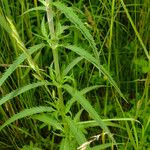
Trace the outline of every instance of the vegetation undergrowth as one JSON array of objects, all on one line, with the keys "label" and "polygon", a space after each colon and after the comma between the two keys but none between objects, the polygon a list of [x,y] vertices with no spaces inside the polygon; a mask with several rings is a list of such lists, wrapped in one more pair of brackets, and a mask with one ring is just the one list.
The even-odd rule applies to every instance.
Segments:
[{"label": "vegetation undergrowth", "polygon": [[149,108],[150,58],[149,52],[150,44],[150,2],[142,0],[127,1],[119,0],[106,1],[82,0],[78,1],[56,0],[21,0],[17,1],[11,0],[0,0],[0,30],[1,34],[0,41],[0,100],[0,149],[21,150],[25,150],[29,149],[34,150],[91,150],[109,149],[128,150],[148,150],[150,146],[150,123]]}]

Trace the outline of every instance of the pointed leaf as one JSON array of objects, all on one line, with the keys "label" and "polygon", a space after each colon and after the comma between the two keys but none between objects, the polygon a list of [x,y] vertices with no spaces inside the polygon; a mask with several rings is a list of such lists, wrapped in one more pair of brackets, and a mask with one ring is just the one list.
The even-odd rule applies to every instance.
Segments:
[{"label": "pointed leaf", "polygon": [[[4,83],[7,78],[12,74],[15,69],[19,67],[19,66],[27,57],[25,53],[22,54],[18,57],[17,58],[14,62],[14,63],[10,65],[10,66],[2,76],[0,79],[0,86]],[[39,44],[34,46],[31,47],[31,49],[30,47],[28,51],[30,55],[41,48],[44,47],[44,44]]]},{"label": "pointed leaf", "polygon": [[25,118],[25,117],[40,113],[47,112],[51,112],[56,111],[54,109],[50,107],[40,106],[39,107],[35,107],[27,109],[24,110],[14,115],[10,118],[2,125],[0,127],[0,131],[5,127],[9,125],[15,121],[19,119]]},{"label": "pointed leaf", "polygon": [[79,62],[84,58],[82,57],[78,57],[75,59],[64,69],[62,74],[64,75],[62,76],[66,76],[71,69],[76,65],[79,63],[77,62]]},{"label": "pointed leaf", "polygon": [[79,19],[77,15],[76,15],[71,7],[67,7],[67,6],[60,2],[55,2],[52,4],[58,8],[56,9],[58,9],[63,13],[64,13],[69,20],[78,28],[76,29],[79,29],[86,39],[87,39],[91,46],[93,50],[95,57],[98,58],[99,56],[97,50],[96,45],[92,36],[89,31],[85,26],[83,22]]},{"label": "pointed leaf", "polygon": [[79,145],[87,141],[84,135],[80,130],[74,121],[69,118],[71,117],[66,117],[66,120],[69,126],[71,132],[74,136],[75,137],[77,142],[78,142]]},{"label": "pointed leaf", "polygon": [[100,127],[109,135],[111,139],[113,139],[112,135],[105,123],[103,121],[95,110],[91,105],[87,99],[80,93],[82,92],[80,92],[68,85],[64,85],[63,88],[69,92],[72,96],[73,97],[77,100],[75,101],[78,101],[82,106],[89,114],[93,119],[98,122]]},{"label": "pointed leaf", "polygon": [[46,85],[46,82],[39,82],[31,84],[30,84],[23,87],[17,89],[8,94],[7,94],[2,98],[0,100],[0,106],[9,100],[27,91],[40,86]]},{"label": "pointed leaf", "polygon": [[46,114],[37,114],[39,115],[35,115],[31,118],[36,119],[43,122],[44,123],[49,125],[52,126],[58,130],[59,130],[63,131],[63,127],[61,125],[61,123],[60,123],[54,118],[50,115]]},{"label": "pointed leaf", "polygon": [[72,45],[63,45],[63,47],[64,47],[71,50],[72,51],[83,57],[88,61],[94,65],[100,72],[106,76],[107,76],[109,81],[123,99],[127,102],[126,98],[124,96],[118,87],[116,83],[113,79],[108,71],[101,65],[99,65],[98,61],[88,52],[86,51],[82,48]]}]

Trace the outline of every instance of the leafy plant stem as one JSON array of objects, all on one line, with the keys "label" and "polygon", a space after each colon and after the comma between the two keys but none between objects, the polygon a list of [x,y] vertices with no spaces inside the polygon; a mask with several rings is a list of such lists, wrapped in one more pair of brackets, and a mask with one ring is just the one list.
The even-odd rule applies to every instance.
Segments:
[{"label": "leafy plant stem", "polygon": [[[60,83],[61,78],[60,73],[59,59],[58,54],[57,44],[55,40],[55,31],[54,27],[53,14],[52,5],[51,7],[52,0],[45,0],[46,4],[46,8],[47,16],[48,24],[51,37],[51,46],[53,55],[55,70],[57,81],[58,82]],[[63,98],[62,89],[61,87],[57,87],[58,94],[59,100],[59,108],[62,108],[60,109],[64,108],[63,105],[64,107]]]}]

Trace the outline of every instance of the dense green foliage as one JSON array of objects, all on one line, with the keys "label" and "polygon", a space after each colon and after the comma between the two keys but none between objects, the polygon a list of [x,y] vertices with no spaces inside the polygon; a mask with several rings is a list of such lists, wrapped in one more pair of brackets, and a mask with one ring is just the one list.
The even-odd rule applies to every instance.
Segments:
[{"label": "dense green foliage", "polygon": [[96,150],[104,149],[133,150],[146,150],[150,149],[150,103],[149,94],[150,72],[150,57],[149,53],[150,45],[150,0],[140,0],[82,0],[78,1],[60,0],[1,0],[0,3],[0,105],[0,150],[58,150],[83,150],[87,149]]}]

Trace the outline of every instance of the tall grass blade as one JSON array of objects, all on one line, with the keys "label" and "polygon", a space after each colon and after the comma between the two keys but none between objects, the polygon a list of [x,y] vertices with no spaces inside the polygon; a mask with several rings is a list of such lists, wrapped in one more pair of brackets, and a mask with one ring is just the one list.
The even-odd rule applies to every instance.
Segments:
[{"label": "tall grass blade", "polygon": [[142,39],[133,21],[131,17],[127,8],[126,7],[125,2],[124,4],[123,0],[121,0],[121,3],[123,7],[130,22],[132,26],[132,28],[133,28],[136,35],[144,51],[146,56],[147,56],[147,57],[150,62],[150,56],[146,47],[144,44]]},{"label": "tall grass blade", "polygon": [[[118,123],[119,124],[115,123],[113,122],[121,122],[119,121],[126,122],[127,121],[134,122],[132,121],[137,122],[140,124],[140,122],[139,121],[134,119],[135,118],[113,118],[111,119],[102,119],[104,123],[105,122],[106,125],[109,126],[115,127],[126,130],[126,128],[124,128]],[[89,121],[85,121],[81,122],[83,121],[79,122],[78,123],[79,126],[84,126],[85,128],[99,126],[99,125],[95,120],[91,120]]]}]

